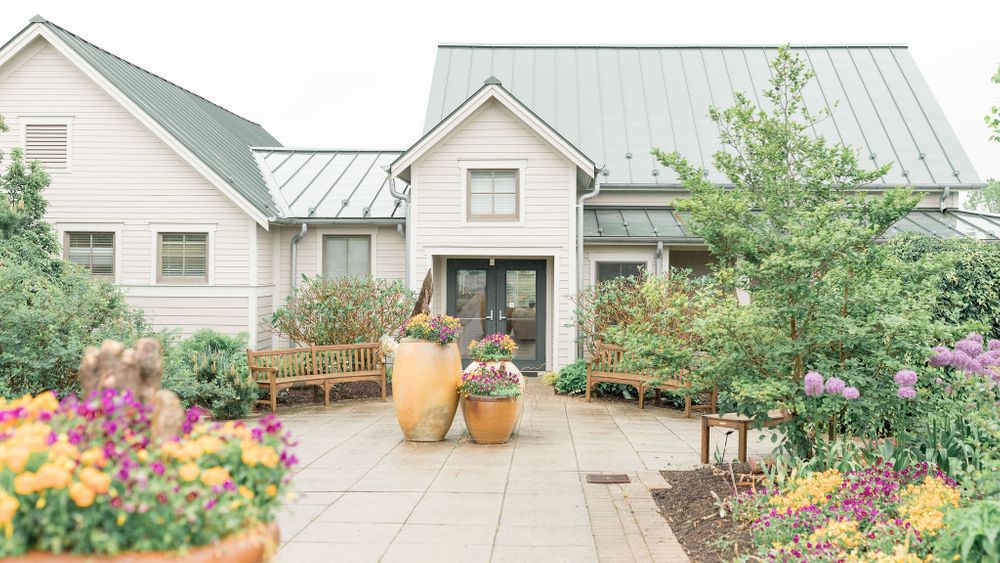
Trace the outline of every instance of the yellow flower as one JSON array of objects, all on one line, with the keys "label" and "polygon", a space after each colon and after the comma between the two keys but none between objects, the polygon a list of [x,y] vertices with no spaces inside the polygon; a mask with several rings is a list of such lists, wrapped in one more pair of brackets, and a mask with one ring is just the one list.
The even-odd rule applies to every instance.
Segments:
[{"label": "yellow flower", "polygon": [[241,445],[242,451],[241,456],[241,460],[245,465],[252,466],[256,466],[260,461],[260,448],[257,443],[250,440],[242,440]]},{"label": "yellow flower", "polygon": [[34,493],[39,487],[35,473],[31,472],[27,472],[19,474],[15,477],[14,482],[15,493],[19,495],[28,495]]},{"label": "yellow flower", "polygon": [[277,494],[277,488],[275,484],[269,484],[265,489],[265,493],[269,496],[274,498]]},{"label": "yellow flower", "polygon": [[163,444],[160,449],[163,455],[167,457],[179,458],[181,448],[180,444],[176,441],[168,441]]},{"label": "yellow flower", "polygon": [[241,485],[238,490],[241,495],[248,500],[252,500],[255,495],[253,491],[247,487],[243,485]]},{"label": "yellow flower", "polygon": [[219,451],[223,446],[223,441],[213,435],[203,435],[198,440],[199,445],[203,452],[210,454]]},{"label": "yellow flower", "polygon": [[192,462],[188,462],[181,466],[179,470],[179,474],[182,479],[186,481],[191,481],[195,480],[198,476],[199,472],[199,468],[196,464]]},{"label": "yellow flower", "polygon": [[95,492],[101,494],[106,493],[110,486],[111,478],[108,474],[104,473],[97,469],[92,467],[84,467],[80,473],[80,479],[84,484]]},{"label": "yellow flower", "polygon": [[202,483],[208,486],[213,486],[222,484],[230,478],[228,470],[222,467],[217,466],[215,467],[209,468],[202,472],[201,479]]},{"label": "yellow flower", "polygon": [[827,500],[827,496],[839,488],[843,480],[840,472],[836,469],[831,469],[826,471],[813,474],[807,477],[793,480],[790,484],[789,490],[783,494],[774,496],[770,500],[770,504],[783,509],[791,508],[795,510],[813,504],[824,504]]},{"label": "yellow flower", "polygon": [[123,526],[126,521],[127,518],[125,514],[119,514],[119,515],[116,520],[116,524],[119,526]]},{"label": "yellow flower", "polygon": [[91,466],[104,467],[106,464],[106,458],[104,452],[100,448],[94,447],[83,452],[80,458],[81,463],[86,466]]},{"label": "yellow flower", "polygon": [[20,506],[20,501],[15,497],[10,495],[4,491],[0,491],[0,524],[7,525],[12,522],[14,516]]},{"label": "yellow flower", "polygon": [[907,519],[915,529],[924,534],[934,536],[944,525],[944,511],[959,506],[960,494],[959,489],[949,486],[942,478],[929,476],[921,483],[916,485],[910,484],[904,490],[901,496],[903,501],[899,508],[900,515]]},{"label": "yellow flower", "polygon": [[83,483],[77,482],[70,485],[69,492],[70,497],[78,507],[85,508],[91,506],[95,499],[96,495],[95,491]]},{"label": "yellow flower", "polygon": [[137,452],[137,458],[139,462],[144,463],[148,460],[149,455],[147,450],[146,449],[142,449]]},{"label": "yellow flower", "polygon": [[49,453],[49,458],[53,460],[57,460],[61,458],[67,458],[73,460],[77,460],[80,456],[79,449],[74,445],[68,442],[63,434],[60,439],[50,446]]},{"label": "yellow flower", "polygon": [[40,488],[61,489],[67,487],[70,483],[71,479],[71,475],[69,471],[63,467],[50,463],[46,463],[41,466],[36,473],[37,481]]},{"label": "yellow flower", "polygon": [[0,444],[0,470],[4,467],[9,467],[15,474],[22,472],[30,457],[31,453],[27,448],[20,446],[9,446],[5,444]]},{"label": "yellow flower", "polygon": [[831,520],[824,526],[813,531],[810,538],[813,543],[827,541],[846,549],[851,549],[860,545],[862,541],[862,535],[858,529],[858,522],[854,520],[843,520],[835,521]]},{"label": "yellow flower", "polygon": [[271,446],[265,446],[260,449],[260,461],[265,467],[272,468],[276,467],[276,466],[280,460],[280,458],[276,451]]}]

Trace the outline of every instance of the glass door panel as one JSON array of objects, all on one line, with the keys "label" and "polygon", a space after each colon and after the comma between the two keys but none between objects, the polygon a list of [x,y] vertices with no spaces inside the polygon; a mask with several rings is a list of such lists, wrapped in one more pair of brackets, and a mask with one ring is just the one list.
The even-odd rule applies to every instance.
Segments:
[{"label": "glass door panel", "polygon": [[522,370],[535,371],[544,369],[545,359],[545,283],[545,263],[541,261],[497,261],[499,329],[513,338],[518,346],[513,359]]},{"label": "glass door panel", "polygon": [[496,319],[492,303],[494,294],[492,286],[489,282],[491,276],[489,262],[485,260],[451,260],[448,264],[448,314],[457,317],[462,325],[462,332],[458,343],[464,360],[466,360],[467,349],[469,341],[480,339],[487,334],[496,332]]}]

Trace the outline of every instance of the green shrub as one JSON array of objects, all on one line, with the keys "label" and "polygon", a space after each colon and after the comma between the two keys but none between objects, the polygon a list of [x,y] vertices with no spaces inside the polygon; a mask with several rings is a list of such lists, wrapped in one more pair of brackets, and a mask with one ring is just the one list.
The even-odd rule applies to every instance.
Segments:
[{"label": "green shrub", "polygon": [[993,562],[1000,561],[1000,500],[983,500],[974,503],[967,507],[949,511],[945,517],[945,528],[935,543],[934,556],[938,561]]},{"label": "green shrub", "polygon": [[228,336],[209,329],[203,329],[174,345],[170,338],[165,338],[165,363],[163,387],[176,392],[185,406],[197,405],[209,410],[215,418],[222,419],[242,418],[249,414],[258,396],[256,384],[248,373],[246,358],[247,336],[244,332],[237,336]]},{"label": "green shrub", "polygon": [[894,255],[905,261],[914,262],[921,260],[945,265],[945,272],[939,283],[940,291],[934,311],[939,318],[958,323],[972,321],[982,323],[986,326],[986,336],[1000,339],[1000,245],[961,237],[949,239],[940,239],[930,235],[907,234],[892,238],[885,246]]},{"label": "green shrub", "polygon": [[[587,370],[587,362],[583,360],[579,360],[565,366],[559,371],[552,384],[557,392],[571,395],[584,394],[586,390]],[[603,396],[620,396],[630,399],[636,398],[636,392],[634,388],[628,385],[605,383],[597,383],[591,391]]]},{"label": "green shrub", "polygon": [[278,334],[298,342],[322,345],[378,342],[384,335],[392,333],[399,329],[409,316],[413,305],[413,295],[400,281],[368,277],[354,277],[328,278],[320,276],[310,278],[303,276],[303,284],[272,317],[272,329]]}]

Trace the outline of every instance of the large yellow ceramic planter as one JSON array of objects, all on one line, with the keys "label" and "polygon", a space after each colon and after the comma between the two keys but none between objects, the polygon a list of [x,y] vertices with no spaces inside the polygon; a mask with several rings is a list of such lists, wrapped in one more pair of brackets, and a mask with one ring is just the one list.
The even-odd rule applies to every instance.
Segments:
[{"label": "large yellow ceramic planter", "polygon": [[431,341],[406,338],[401,341],[396,353],[392,376],[392,391],[397,418],[406,440],[418,442],[430,442],[443,440],[451,426],[457,409],[459,398],[457,389],[462,373],[460,352],[455,342],[443,346]]}]

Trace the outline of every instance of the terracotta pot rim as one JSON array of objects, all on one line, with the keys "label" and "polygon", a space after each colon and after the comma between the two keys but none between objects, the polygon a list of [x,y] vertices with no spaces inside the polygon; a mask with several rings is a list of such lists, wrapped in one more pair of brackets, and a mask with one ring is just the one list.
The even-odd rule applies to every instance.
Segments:
[{"label": "terracotta pot rim", "polygon": [[475,395],[465,394],[464,396],[466,400],[469,400],[483,402],[493,402],[516,401],[520,396],[489,396]]},{"label": "terracotta pot rim", "polygon": [[456,343],[456,340],[445,344],[442,344],[435,340],[426,339],[410,337],[405,337],[400,339],[400,343],[429,343],[437,345],[443,347]]},{"label": "terracotta pot rim", "polygon": [[481,363],[499,362],[502,363],[513,363],[513,357],[508,357],[497,359],[486,360],[478,358],[473,357],[472,360]]}]

